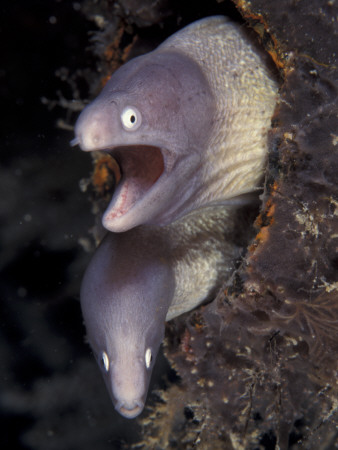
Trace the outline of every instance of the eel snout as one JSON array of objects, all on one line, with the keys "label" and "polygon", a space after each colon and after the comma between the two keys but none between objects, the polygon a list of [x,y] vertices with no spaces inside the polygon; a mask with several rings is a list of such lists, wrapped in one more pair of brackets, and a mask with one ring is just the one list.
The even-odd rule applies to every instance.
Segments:
[{"label": "eel snout", "polygon": [[115,409],[122,415],[127,418],[131,418],[130,419],[134,418],[139,415],[142,411],[144,407],[144,403],[140,400],[132,400],[134,401],[124,402],[119,402],[115,405]]}]

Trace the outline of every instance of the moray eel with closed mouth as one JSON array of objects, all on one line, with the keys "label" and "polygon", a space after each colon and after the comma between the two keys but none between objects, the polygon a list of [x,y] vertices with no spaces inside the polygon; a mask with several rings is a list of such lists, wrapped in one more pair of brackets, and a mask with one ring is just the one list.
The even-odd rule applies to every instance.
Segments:
[{"label": "moray eel with closed mouth", "polygon": [[267,134],[276,100],[277,84],[267,66],[266,57],[259,49],[245,28],[221,16],[204,18],[186,27],[169,38],[154,51],[133,59],[114,72],[99,96],[83,110],[76,123],[74,145],[79,144],[83,151],[108,150],[116,159],[121,167],[122,179],[103,217],[103,227],[113,232],[123,232],[141,224],[162,225],[169,224],[193,210],[206,205],[226,203],[231,199],[253,191],[262,177],[266,159],[267,145]]},{"label": "moray eel with closed mouth", "polygon": [[81,290],[81,306],[86,327],[88,340],[96,357],[116,410],[122,415],[128,418],[134,418],[142,412],[144,406],[152,370],[159,348],[164,336],[165,322],[197,306],[206,299],[212,299],[221,283],[229,277],[234,268],[234,261],[238,258],[240,250],[231,240],[234,226],[234,212],[231,208],[217,207],[208,207],[192,212],[174,224],[162,227],[144,226],[136,227],[124,233],[108,233],[96,251],[83,279]]}]

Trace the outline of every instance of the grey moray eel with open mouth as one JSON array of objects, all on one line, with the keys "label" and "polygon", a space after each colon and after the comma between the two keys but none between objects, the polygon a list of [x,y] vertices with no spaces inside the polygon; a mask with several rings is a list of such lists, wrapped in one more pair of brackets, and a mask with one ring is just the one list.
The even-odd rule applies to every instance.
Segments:
[{"label": "grey moray eel with open mouth", "polygon": [[197,306],[209,295],[212,289],[229,276],[239,251],[226,232],[233,226],[234,211],[245,195],[256,191],[264,173],[267,151],[267,135],[277,98],[277,83],[268,66],[266,56],[258,47],[246,29],[220,15],[197,21],[171,36],[154,51],[131,60],[114,73],[99,96],[82,112],[76,124],[73,145],[79,144],[83,151],[109,151],[121,167],[122,178],[103,217],[103,225],[110,232],[99,247],[85,275],[81,290],[81,303],[89,340],[102,368],[107,386],[117,410],[128,419],[137,416],[143,409],[153,364],[164,333],[164,322]]},{"label": "grey moray eel with open mouth", "polygon": [[131,60],[116,71],[97,98],[83,110],[76,124],[74,144],[79,144],[83,151],[101,150],[110,152],[121,166],[122,178],[103,217],[103,227],[113,232],[122,232],[141,224],[163,225],[171,223],[188,212],[205,205],[225,203],[229,200],[252,191],[262,178],[267,152],[267,134],[276,100],[276,84],[261,53],[245,29],[223,17],[210,17],[192,24],[170,37],[154,51]]}]

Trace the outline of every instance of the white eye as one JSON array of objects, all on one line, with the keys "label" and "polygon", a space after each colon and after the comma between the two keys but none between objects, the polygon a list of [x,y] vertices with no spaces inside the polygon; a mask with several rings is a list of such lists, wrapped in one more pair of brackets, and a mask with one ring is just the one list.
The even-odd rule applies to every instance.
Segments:
[{"label": "white eye", "polygon": [[102,366],[107,373],[109,370],[109,359],[107,353],[103,351],[101,354],[101,362]]},{"label": "white eye", "polygon": [[150,366],[152,361],[152,355],[151,350],[152,349],[148,348],[145,353],[145,361],[146,367],[148,370]]},{"label": "white eye", "polygon": [[122,124],[125,130],[136,130],[141,124],[141,116],[140,112],[134,107],[128,106],[127,105],[122,112],[121,117]]}]

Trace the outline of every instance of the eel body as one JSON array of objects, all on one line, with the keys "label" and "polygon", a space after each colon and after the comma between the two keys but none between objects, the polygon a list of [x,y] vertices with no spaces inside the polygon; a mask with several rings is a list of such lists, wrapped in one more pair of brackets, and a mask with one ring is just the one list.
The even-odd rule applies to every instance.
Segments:
[{"label": "eel body", "polygon": [[126,231],[140,224],[163,225],[169,224],[193,210],[203,206],[228,202],[254,190],[262,177],[266,159],[267,145],[267,134],[276,100],[277,84],[267,65],[266,59],[246,29],[220,15],[203,19],[188,26],[170,37],[154,51],[131,60],[116,71],[97,98],[83,110],[76,124],[74,144],[79,144],[83,151],[101,150],[111,152],[121,166],[122,178],[103,217],[103,227],[113,232]]},{"label": "eel body", "polygon": [[234,260],[239,256],[239,248],[228,239],[233,232],[233,210],[222,207],[207,207],[197,213],[193,212],[174,224],[163,227],[140,226],[122,234],[108,233],[97,250],[85,274],[81,289],[81,305],[86,327],[88,340],[98,361],[113,402],[117,411],[125,417],[132,418],[138,415],[143,410],[153,365],[159,348],[164,336],[165,320],[169,320],[193,308],[214,294],[221,282],[228,278],[234,267]]},{"label": "eel body", "polygon": [[229,277],[239,250],[233,241],[236,204],[242,196],[255,191],[263,175],[267,151],[267,134],[276,100],[277,86],[263,55],[245,29],[223,17],[210,17],[194,23],[173,35],[151,53],[133,59],[115,72],[98,97],[83,110],[76,124],[74,143],[86,151],[109,151],[118,163],[122,176],[103,218],[103,226],[110,231],[96,252],[85,274],[81,290],[81,303],[89,341],[97,358],[116,409],[127,418],[136,417],[143,409],[153,365],[164,334],[164,322],[193,308],[212,295],[221,282]]}]

